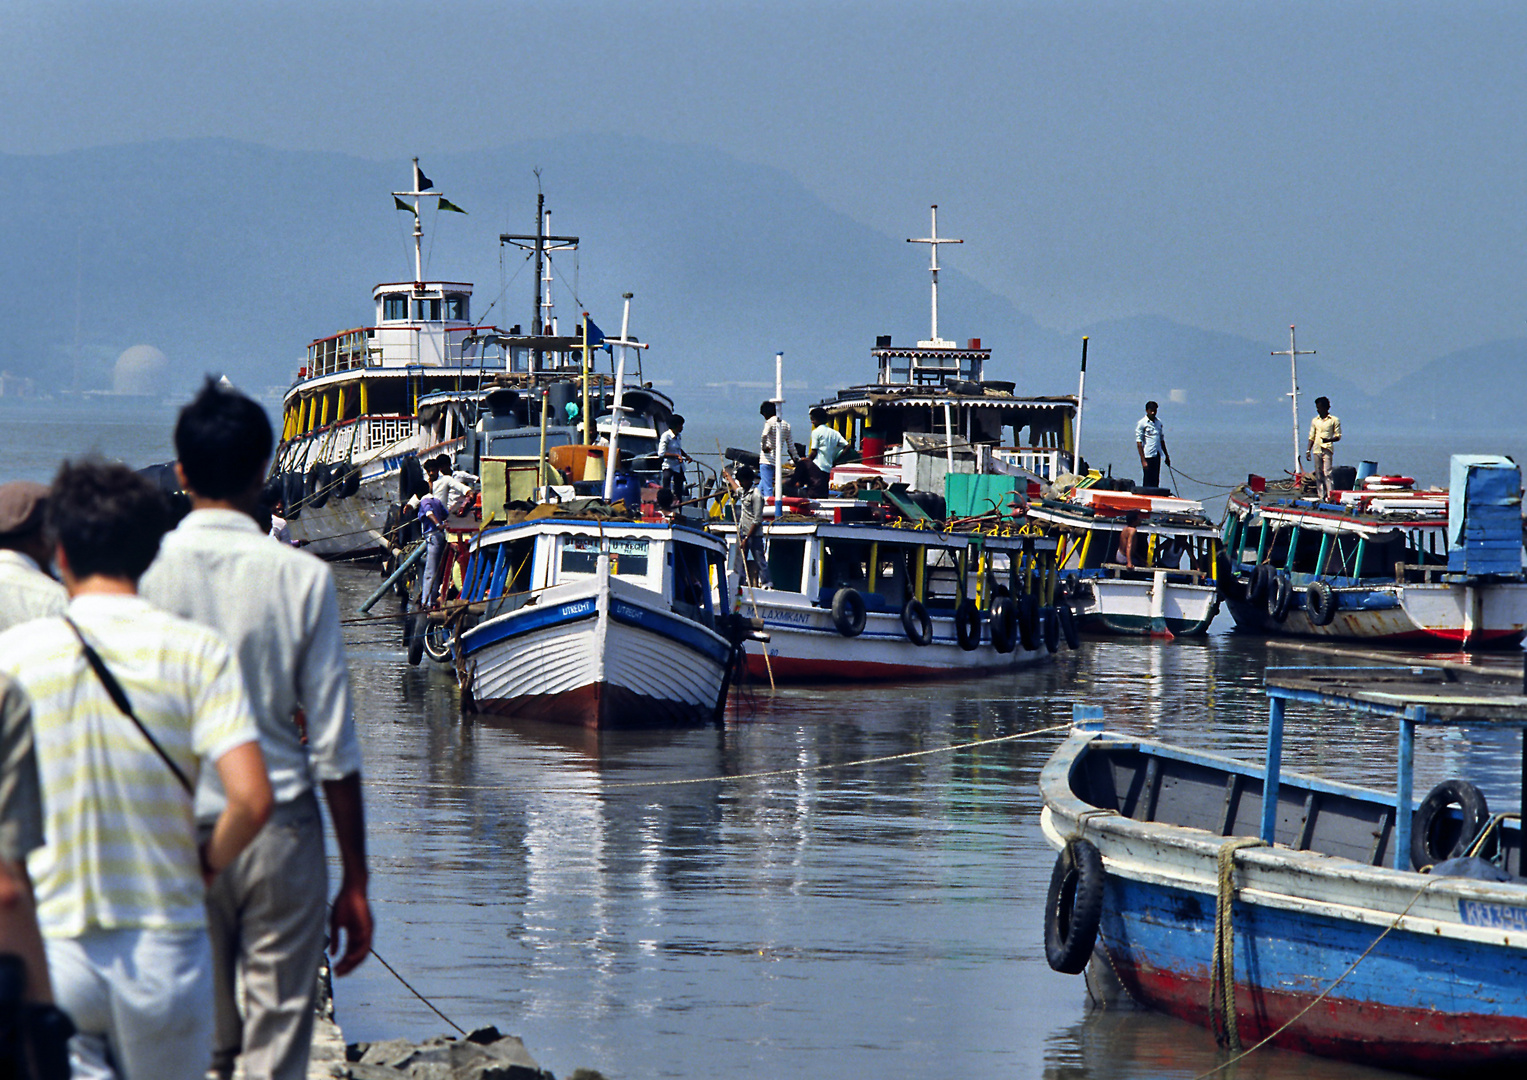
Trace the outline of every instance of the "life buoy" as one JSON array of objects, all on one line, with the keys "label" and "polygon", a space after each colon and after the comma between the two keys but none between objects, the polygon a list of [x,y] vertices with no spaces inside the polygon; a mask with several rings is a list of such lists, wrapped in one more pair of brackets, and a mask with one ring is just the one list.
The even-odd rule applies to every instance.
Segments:
[{"label": "life buoy", "polygon": [[957,642],[963,651],[972,651],[979,646],[981,638],[981,618],[979,610],[973,600],[966,598],[956,608],[954,614],[954,623]]},{"label": "life buoy", "polygon": [[1101,919],[1106,874],[1100,853],[1090,841],[1076,836],[1069,840],[1059,854],[1053,871],[1046,902],[1044,935],[1047,961],[1054,971],[1069,974],[1079,974],[1085,969],[1094,949]]},{"label": "life buoy", "polygon": [[348,498],[353,496],[358,492],[361,476],[359,468],[352,463],[346,462],[342,467],[344,471],[343,479],[338,483],[337,496],[341,498]]},{"label": "life buoy", "polygon": [[916,646],[925,646],[931,643],[933,631],[931,619],[922,603],[915,598],[908,600],[901,612],[901,620],[908,639]]},{"label": "life buoy", "polygon": [[1338,602],[1334,591],[1328,583],[1320,581],[1314,581],[1306,588],[1306,607],[1311,622],[1317,626],[1326,626],[1332,622],[1337,609]]},{"label": "life buoy", "polygon": [[1282,574],[1275,574],[1266,597],[1265,605],[1268,616],[1275,622],[1281,624],[1286,620],[1292,598],[1293,588],[1290,579]]},{"label": "life buoy", "polygon": [[[1490,817],[1485,797],[1478,787],[1465,780],[1449,778],[1432,789],[1415,812],[1412,824],[1410,857],[1414,867],[1418,869],[1463,855]],[[1458,808],[1459,817],[1449,811],[1454,807]]]},{"label": "life buoy", "polygon": [[991,640],[996,651],[1004,654],[1011,653],[1017,645],[1018,631],[1017,607],[1011,598],[1004,596],[996,599],[992,605],[989,618]]},{"label": "life buoy", "polygon": [[843,587],[838,590],[833,598],[831,606],[832,619],[837,630],[843,637],[852,638],[858,636],[866,625],[867,611],[864,599],[857,591],[850,587]]},{"label": "life buoy", "polygon": [[1045,607],[1040,609],[1039,617],[1040,635],[1048,652],[1055,653],[1059,646],[1059,619],[1056,607]]},{"label": "life buoy", "polygon": [[429,486],[420,463],[417,457],[407,457],[400,463],[399,478],[399,504],[405,504],[416,495],[423,495],[429,492]]},{"label": "life buoy", "polygon": [[1072,650],[1079,648],[1079,636],[1076,625],[1074,612],[1068,604],[1057,605],[1058,620],[1061,634],[1068,648]]},{"label": "life buoy", "polygon": [[312,466],[307,476],[307,504],[315,509],[323,507],[327,502],[333,490],[333,476],[331,466],[323,461]]},{"label": "life buoy", "polygon": [[1037,597],[1031,593],[1024,593],[1018,599],[1018,619],[1019,639],[1025,651],[1035,651],[1039,644],[1039,607]]}]

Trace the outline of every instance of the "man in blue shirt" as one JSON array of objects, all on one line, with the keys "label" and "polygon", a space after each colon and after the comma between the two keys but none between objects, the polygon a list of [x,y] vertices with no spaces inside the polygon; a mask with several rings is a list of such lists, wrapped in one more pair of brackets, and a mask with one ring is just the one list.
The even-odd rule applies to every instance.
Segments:
[{"label": "man in blue shirt", "polygon": [[1165,444],[1163,423],[1157,418],[1158,402],[1148,401],[1145,406],[1145,415],[1136,425],[1136,441],[1143,472],[1143,486],[1150,488],[1159,487],[1160,469],[1163,460],[1170,467],[1170,455]]}]

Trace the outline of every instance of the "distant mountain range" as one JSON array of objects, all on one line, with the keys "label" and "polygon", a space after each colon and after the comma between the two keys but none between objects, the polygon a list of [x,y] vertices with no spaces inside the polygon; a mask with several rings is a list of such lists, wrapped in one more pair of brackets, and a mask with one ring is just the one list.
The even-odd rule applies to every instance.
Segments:
[{"label": "distant mountain range", "polygon": [[[0,156],[0,225],[12,257],[0,262],[0,393],[29,379],[38,391],[109,389],[115,359],[131,345],[154,345],[170,359],[166,394],[183,394],[203,372],[226,373],[239,384],[270,393],[289,383],[311,339],[372,322],[371,286],[412,277],[411,215],[395,210],[390,193],[410,186],[409,162],[376,163],[335,154],[287,152],[222,140],[193,140],[100,148],[47,157]],[[928,335],[929,299],[926,250],[864,227],[830,209],[782,171],[743,163],[713,150],[637,140],[568,137],[433,157],[422,164],[439,189],[469,214],[426,215],[427,276],[475,282],[474,315],[503,327],[529,323],[533,277],[517,248],[499,248],[499,232],[532,233],[538,167],[555,233],[580,236],[580,251],[554,256],[556,312],[566,331],[585,306],[608,332],[618,329],[621,292],[634,291],[633,332],[654,345],[643,361],[648,378],[674,385],[772,384],[774,351],[785,351],[788,379],[817,396],[836,386],[873,377],[868,351],[878,334],[909,343]],[[1132,424],[1147,397],[1159,399],[1176,428],[1268,430],[1288,424],[1288,360],[1268,354],[1287,342],[1260,342],[1145,314],[1063,332],[1047,327],[959,271],[959,248],[941,252],[940,331],[955,341],[978,337],[994,351],[989,375],[1041,394],[1075,393],[1082,335],[1089,336],[1088,418],[1111,424]],[[1301,417],[1324,392],[1346,422],[1520,428],[1515,390],[1527,384],[1527,337],[1443,356],[1395,386],[1361,386],[1315,356],[1300,358]],[[907,207],[907,233],[923,235],[927,207]]]}]

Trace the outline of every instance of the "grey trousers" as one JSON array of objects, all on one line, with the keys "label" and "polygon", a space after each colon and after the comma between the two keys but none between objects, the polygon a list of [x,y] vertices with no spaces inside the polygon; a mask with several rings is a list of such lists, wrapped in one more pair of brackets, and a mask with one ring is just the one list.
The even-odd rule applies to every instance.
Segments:
[{"label": "grey trousers", "polygon": [[[275,806],[270,820],[234,864],[218,875],[206,897],[212,953],[215,1018],[212,1070],[224,1077],[231,1076],[236,1058],[242,1057],[247,1080],[305,1080],[317,1006],[318,974],[326,935],[328,882],[321,817],[316,796],[312,793]],[[238,998],[238,977],[243,976],[243,1009]]]}]

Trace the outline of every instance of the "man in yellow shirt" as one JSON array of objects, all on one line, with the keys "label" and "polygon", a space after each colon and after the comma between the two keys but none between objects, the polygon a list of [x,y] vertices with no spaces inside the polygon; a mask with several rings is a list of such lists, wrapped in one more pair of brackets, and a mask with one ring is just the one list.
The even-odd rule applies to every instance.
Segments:
[{"label": "man in yellow shirt", "polygon": [[1329,399],[1323,396],[1317,398],[1315,402],[1318,415],[1312,419],[1306,453],[1306,460],[1315,462],[1315,474],[1322,501],[1329,501],[1332,492],[1331,475],[1335,443],[1341,439],[1340,419],[1329,413],[1330,404]]}]

